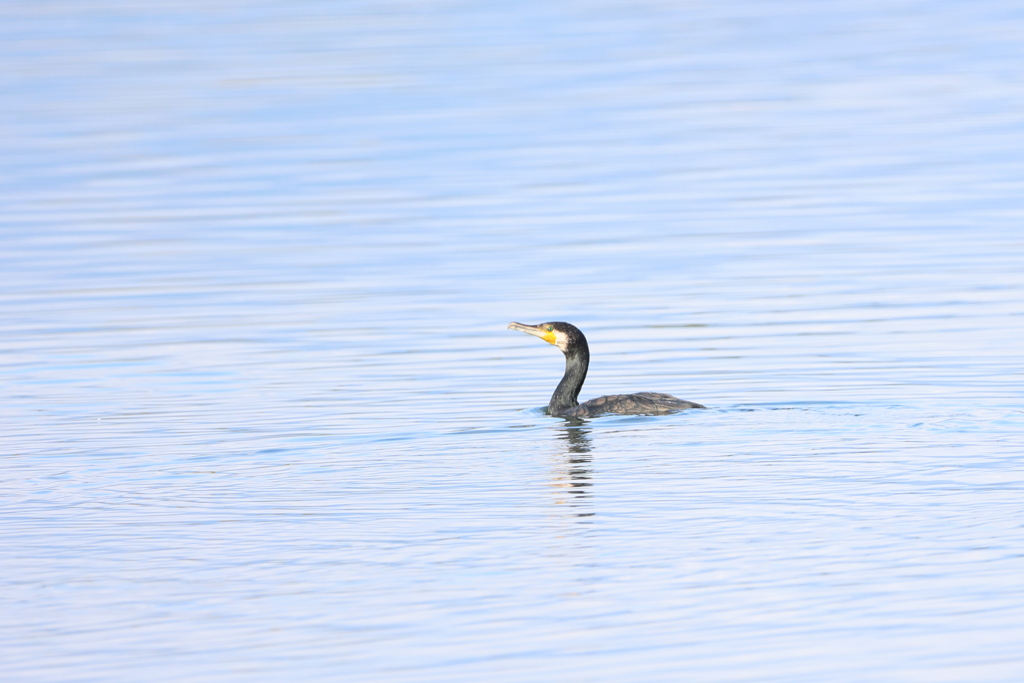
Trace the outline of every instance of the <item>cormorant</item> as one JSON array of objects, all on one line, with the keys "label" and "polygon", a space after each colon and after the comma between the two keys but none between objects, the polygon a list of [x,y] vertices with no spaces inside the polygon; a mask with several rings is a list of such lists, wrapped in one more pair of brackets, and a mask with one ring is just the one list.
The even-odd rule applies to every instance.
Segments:
[{"label": "cormorant", "polygon": [[606,413],[628,414],[633,415],[670,413],[692,408],[706,408],[699,404],[679,399],[667,394],[647,392],[606,396],[579,403],[577,399],[586,377],[589,364],[589,346],[583,333],[573,325],[563,322],[548,322],[534,326],[513,322],[507,327],[538,337],[559,348],[566,356],[566,369],[549,402],[548,411],[552,416],[573,417],[591,417]]}]

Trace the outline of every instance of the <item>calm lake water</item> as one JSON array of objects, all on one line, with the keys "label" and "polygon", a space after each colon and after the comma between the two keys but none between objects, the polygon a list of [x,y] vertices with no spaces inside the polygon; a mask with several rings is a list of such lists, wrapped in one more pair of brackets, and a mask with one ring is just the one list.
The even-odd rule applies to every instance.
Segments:
[{"label": "calm lake water", "polygon": [[[1024,665],[1024,8],[1010,0],[806,2],[130,2],[10,0],[0,5],[0,653],[4,681],[928,681],[1021,681]],[[543,409],[563,369],[559,351],[505,326],[511,321],[570,320],[588,333],[593,361],[581,398],[640,390],[668,392],[710,408],[664,417],[605,416],[579,424],[547,416]]]}]

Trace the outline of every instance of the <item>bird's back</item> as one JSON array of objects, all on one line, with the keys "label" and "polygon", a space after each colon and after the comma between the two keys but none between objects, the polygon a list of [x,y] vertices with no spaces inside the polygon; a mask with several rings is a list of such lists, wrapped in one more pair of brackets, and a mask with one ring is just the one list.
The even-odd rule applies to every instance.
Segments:
[{"label": "bird's back", "polygon": [[693,402],[682,400],[667,394],[651,392],[640,392],[642,393],[603,396],[585,402],[562,414],[573,417],[592,417],[607,413],[634,415],[654,415],[671,413],[693,408],[704,409],[704,406]]}]

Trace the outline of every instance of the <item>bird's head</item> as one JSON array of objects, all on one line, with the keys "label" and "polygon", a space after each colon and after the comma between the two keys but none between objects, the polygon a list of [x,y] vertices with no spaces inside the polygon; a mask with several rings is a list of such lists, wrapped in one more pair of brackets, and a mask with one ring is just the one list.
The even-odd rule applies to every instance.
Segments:
[{"label": "bird's head", "polygon": [[557,347],[564,353],[568,353],[570,349],[586,343],[583,333],[573,325],[563,322],[548,322],[537,325],[529,325],[516,322],[511,322],[507,328],[519,331],[538,337]]}]

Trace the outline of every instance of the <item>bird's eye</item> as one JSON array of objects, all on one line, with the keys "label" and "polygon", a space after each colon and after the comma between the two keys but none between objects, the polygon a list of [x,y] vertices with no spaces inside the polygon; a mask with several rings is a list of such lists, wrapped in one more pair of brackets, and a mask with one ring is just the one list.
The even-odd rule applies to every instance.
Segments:
[{"label": "bird's eye", "polygon": [[550,325],[546,327],[547,332],[552,332],[553,330],[553,326],[550,326]]}]

